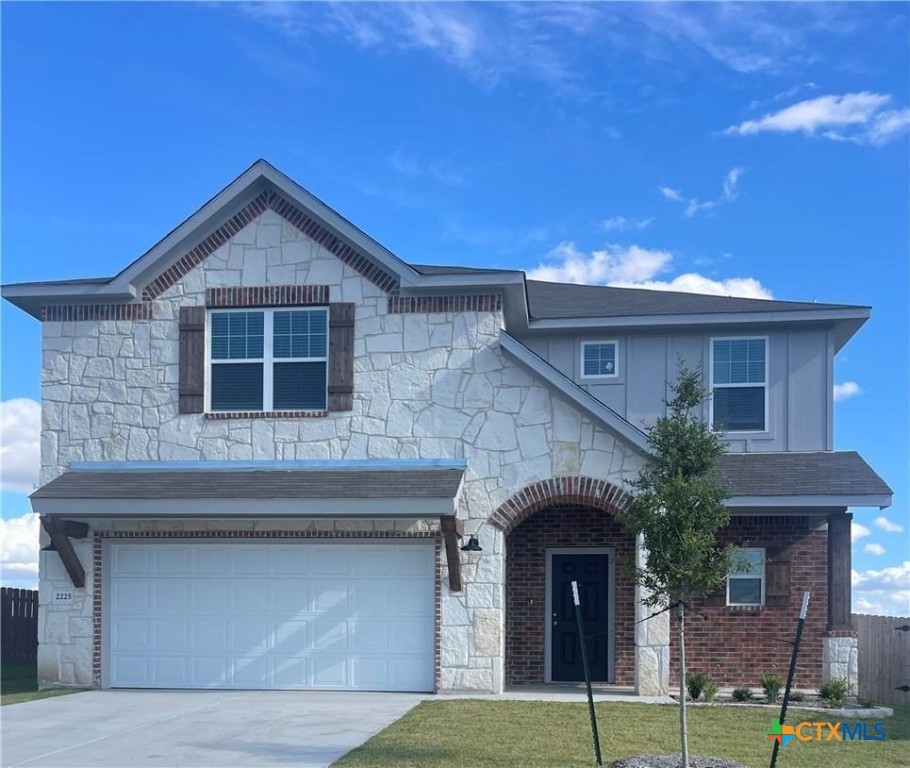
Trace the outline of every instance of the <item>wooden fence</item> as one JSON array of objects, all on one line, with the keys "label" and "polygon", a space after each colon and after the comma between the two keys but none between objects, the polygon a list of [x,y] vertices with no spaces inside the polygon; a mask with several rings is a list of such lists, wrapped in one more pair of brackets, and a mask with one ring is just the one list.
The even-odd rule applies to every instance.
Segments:
[{"label": "wooden fence", "polygon": [[910,705],[910,690],[901,691],[899,688],[905,686],[910,689],[910,618],[853,614],[854,626],[858,633],[858,694],[860,698],[870,699],[878,703]]},{"label": "wooden fence", "polygon": [[0,592],[0,660],[5,664],[35,664],[37,660],[38,591],[1,587]]}]

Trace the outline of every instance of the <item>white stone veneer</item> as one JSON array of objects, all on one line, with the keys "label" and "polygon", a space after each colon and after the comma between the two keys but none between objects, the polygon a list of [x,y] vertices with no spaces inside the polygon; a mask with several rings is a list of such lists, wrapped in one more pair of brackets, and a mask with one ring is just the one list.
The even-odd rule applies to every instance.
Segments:
[{"label": "white stone veneer", "polygon": [[[466,458],[468,466],[458,515],[465,520],[465,534],[477,534],[484,552],[463,558],[464,591],[451,594],[445,577],[442,598],[442,688],[499,691],[503,686],[504,550],[502,534],[484,521],[500,504],[529,483],[559,475],[586,475],[626,487],[640,469],[642,457],[500,354],[498,343],[501,313],[387,314],[385,294],[269,209],[154,302],[150,321],[47,322],[43,330],[42,484],[61,473],[73,461],[153,460]],[[310,419],[204,419],[202,415],[177,414],[179,306],[204,304],[206,287],[293,284],[329,284],[331,301],[356,302],[354,411]],[[91,678],[91,586],[68,605],[50,605],[50,589],[70,585],[55,553],[41,553],[39,677],[43,683],[86,684]],[[93,566],[88,542],[76,543],[90,586]]]},{"label": "white stone veneer", "polygon": [[825,681],[835,678],[845,678],[848,683],[850,692],[854,694],[858,691],[858,641],[856,637],[826,637],[822,639],[823,644],[822,675]]}]

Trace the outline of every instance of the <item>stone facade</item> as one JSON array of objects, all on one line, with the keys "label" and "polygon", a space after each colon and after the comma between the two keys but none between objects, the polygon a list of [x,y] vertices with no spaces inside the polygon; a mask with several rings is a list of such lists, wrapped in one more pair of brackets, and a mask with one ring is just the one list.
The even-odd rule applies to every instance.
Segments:
[{"label": "stone facade", "polygon": [[[501,690],[504,682],[504,535],[487,522],[492,512],[527,484],[553,477],[582,474],[625,488],[642,466],[642,456],[500,354],[497,341],[502,321],[501,310],[389,313],[388,295],[271,210],[267,210],[151,302],[151,319],[48,321],[43,326],[42,484],[57,476],[73,461],[116,461],[465,458],[468,466],[459,509],[467,534],[477,534],[484,551],[465,558],[463,592],[451,593],[444,577],[441,598],[441,689]],[[331,301],[356,303],[354,411],[329,413],[323,418],[206,419],[202,414],[177,414],[179,307],[205,305],[206,288],[327,284]],[[52,604],[53,587],[70,586],[55,553],[41,553],[39,677],[44,683],[85,684],[92,679],[93,561],[88,541],[75,542],[88,583],[71,604]],[[108,522],[104,525],[158,526],[162,530],[189,524],[185,521]],[[258,530],[267,523],[251,520],[244,523]]]},{"label": "stone facade", "polygon": [[822,665],[822,677],[824,681],[835,678],[845,678],[848,683],[850,692],[854,694],[858,692],[858,669],[859,665],[858,638],[852,634],[844,633],[840,636],[831,636],[823,638]]}]

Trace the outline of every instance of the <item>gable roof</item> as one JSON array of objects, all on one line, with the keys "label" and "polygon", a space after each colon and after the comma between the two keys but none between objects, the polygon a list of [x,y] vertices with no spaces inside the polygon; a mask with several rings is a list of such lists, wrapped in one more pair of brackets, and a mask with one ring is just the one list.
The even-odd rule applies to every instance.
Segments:
[{"label": "gable roof", "polygon": [[530,315],[534,319],[588,317],[607,317],[707,313],[780,312],[805,310],[812,311],[823,309],[857,309],[855,305],[826,304],[711,295],[667,291],[558,283],[528,280],[527,285]]},{"label": "gable roof", "polygon": [[835,349],[839,349],[870,315],[868,306],[775,301],[636,289],[527,281],[522,270],[416,264],[408,264],[266,161],[260,159],[146,252],[113,277],[11,284],[2,287],[3,297],[41,320],[43,306],[90,305],[102,308],[92,316],[106,317],[104,304],[135,304],[154,299],[265,210],[270,208],[385,291],[407,297],[459,293],[502,293],[506,328],[515,333],[568,329],[621,328],[693,325],[819,322],[835,325]]}]

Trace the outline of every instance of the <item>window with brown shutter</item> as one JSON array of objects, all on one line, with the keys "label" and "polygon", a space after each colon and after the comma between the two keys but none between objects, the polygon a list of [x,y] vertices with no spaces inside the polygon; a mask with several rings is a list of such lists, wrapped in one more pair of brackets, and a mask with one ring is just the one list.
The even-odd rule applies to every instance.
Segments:
[{"label": "window with brown shutter", "polygon": [[179,328],[179,376],[178,407],[179,413],[202,413],[204,409],[205,385],[205,331],[206,307],[180,307]]}]

